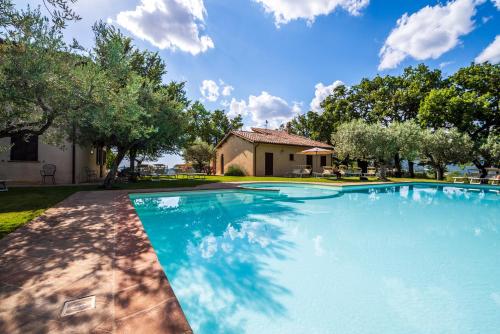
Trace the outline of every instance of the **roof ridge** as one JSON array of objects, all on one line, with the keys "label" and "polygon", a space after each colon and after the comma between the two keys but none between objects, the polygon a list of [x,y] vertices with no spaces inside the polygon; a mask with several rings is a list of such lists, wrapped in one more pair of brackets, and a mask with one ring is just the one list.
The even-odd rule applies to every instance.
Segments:
[{"label": "roof ridge", "polygon": [[333,148],[333,146],[327,143],[315,140],[296,134],[291,134],[284,130],[276,130],[257,128],[251,128],[252,131],[240,130],[232,130],[220,141],[217,147],[221,145],[226,140],[228,136],[232,134],[254,143],[258,142],[263,143],[278,144],[311,147]]}]

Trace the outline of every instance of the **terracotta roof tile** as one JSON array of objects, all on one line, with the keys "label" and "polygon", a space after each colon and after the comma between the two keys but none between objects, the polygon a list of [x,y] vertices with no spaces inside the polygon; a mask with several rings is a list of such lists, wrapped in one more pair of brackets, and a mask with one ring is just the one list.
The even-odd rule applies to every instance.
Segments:
[{"label": "terracotta roof tile", "polygon": [[[264,129],[258,128],[251,128],[252,131],[247,131],[235,130],[230,133],[251,142],[257,143],[261,143],[278,144],[300,146],[313,147],[317,147],[330,149],[334,148],[332,146],[322,142],[316,141],[310,139],[305,137],[287,133],[286,131]],[[227,136],[220,143],[218,146],[224,142]]]}]

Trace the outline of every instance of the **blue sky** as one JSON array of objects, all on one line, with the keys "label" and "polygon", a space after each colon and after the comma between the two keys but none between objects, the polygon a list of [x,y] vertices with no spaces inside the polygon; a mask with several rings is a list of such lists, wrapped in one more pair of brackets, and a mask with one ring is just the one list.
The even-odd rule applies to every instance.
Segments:
[{"label": "blue sky", "polygon": [[[73,37],[89,48],[92,43],[91,24],[100,19],[111,22],[134,39],[138,47],[159,51],[166,62],[168,71],[165,80],[187,81],[187,91],[191,99],[202,99],[209,109],[222,108],[232,115],[239,113],[244,114],[245,126],[262,126],[267,119],[271,126],[277,126],[297,114],[316,108],[335,83],[356,84],[362,77],[372,77],[377,74],[398,74],[406,66],[424,62],[432,68],[441,68],[446,75],[474,61],[500,62],[500,9],[500,0],[411,1],[383,0],[227,0],[81,0],[73,7],[83,17],[82,21],[70,25],[67,30],[67,38]],[[15,2],[23,8],[27,1]]]}]

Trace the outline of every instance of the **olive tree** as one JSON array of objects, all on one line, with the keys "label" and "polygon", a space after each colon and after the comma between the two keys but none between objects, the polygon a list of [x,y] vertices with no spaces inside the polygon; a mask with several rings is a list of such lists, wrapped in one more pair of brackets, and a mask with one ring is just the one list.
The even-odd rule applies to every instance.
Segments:
[{"label": "olive tree", "polygon": [[389,135],[393,138],[398,154],[402,159],[406,159],[408,162],[410,176],[414,178],[414,160],[419,159],[420,149],[420,144],[422,137],[422,129],[414,120],[403,122],[396,122],[391,124],[389,128]]},{"label": "olive tree", "polygon": [[423,133],[421,143],[421,158],[424,163],[430,166],[435,170],[437,179],[442,181],[446,167],[446,166],[450,164],[465,163],[471,160],[474,144],[468,135],[460,132],[455,128],[445,129],[447,128],[439,128],[435,130],[426,129]]},{"label": "olive tree", "polygon": [[210,162],[213,158],[215,153],[214,147],[210,144],[203,141],[197,138],[194,143],[187,147],[182,150],[182,155],[186,162],[190,162],[193,163],[194,167],[197,171],[201,171],[208,166]]},{"label": "olive tree", "polygon": [[386,166],[392,159],[397,151],[396,141],[388,129],[377,123],[369,124],[362,120],[355,120],[348,123],[341,124],[331,138],[337,153],[340,158],[345,158],[348,156],[353,159],[368,160],[374,160],[376,164],[380,166],[380,171],[379,178],[386,181]]},{"label": "olive tree", "polygon": [[490,160],[493,165],[500,165],[500,134],[492,133],[487,137],[487,140],[481,145],[480,150],[482,156],[487,156],[491,159]]},{"label": "olive tree", "polygon": [[[64,42],[62,30],[64,19],[69,19],[64,13],[70,8],[64,7],[65,1],[57,1],[63,5],[63,10],[57,11],[57,16],[52,20],[42,14],[39,9],[33,9],[17,10],[9,0],[0,0],[0,138],[21,135],[27,136],[44,134],[49,128],[56,128],[67,120],[71,111],[79,110],[87,101],[90,91],[82,89],[81,83],[83,79],[80,75],[81,66],[84,61],[82,57],[74,53],[75,49]],[[85,85],[90,90],[92,85]]]}]

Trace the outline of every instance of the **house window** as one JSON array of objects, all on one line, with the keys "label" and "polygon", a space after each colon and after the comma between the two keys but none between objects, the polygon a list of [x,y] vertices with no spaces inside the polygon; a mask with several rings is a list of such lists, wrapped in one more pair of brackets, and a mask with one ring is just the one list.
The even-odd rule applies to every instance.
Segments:
[{"label": "house window", "polygon": [[327,164],[327,157],[325,156],[321,156],[321,160],[320,163],[321,167],[326,166]]},{"label": "house window", "polygon": [[294,161],[294,154],[289,154],[289,159],[290,161]]},{"label": "house window", "polygon": [[38,161],[38,136],[34,136],[34,135],[27,137],[23,135],[16,135],[11,137],[11,143],[10,160],[15,161]]}]

